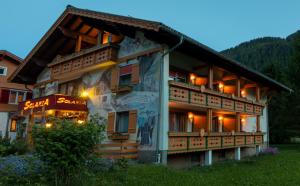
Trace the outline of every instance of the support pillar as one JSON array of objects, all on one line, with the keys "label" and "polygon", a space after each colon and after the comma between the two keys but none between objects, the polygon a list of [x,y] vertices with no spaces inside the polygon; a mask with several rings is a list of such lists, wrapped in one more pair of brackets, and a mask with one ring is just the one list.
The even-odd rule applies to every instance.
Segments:
[{"label": "support pillar", "polygon": [[209,66],[208,79],[208,88],[212,90],[213,88],[213,66],[211,65]]},{"label": "support pillar", "polygon": [[212,109],[210,108],[208,108],[207,111],[206,126],[206,130],[208,133],[212,131]]},{"label": "support pillar", "polygon": [[241,149],[242,148],[238,147],[236,148],[235,149],[235,160],[240,161],[241,159]]},{"label": "support pillar", "polygon": [[212,150],[209,150],[205,152],[205,165],[208,166],[212,165]]},{"label": "support pillar", "polygon": [[236,81],[236,96],[239,97],[240,97],[241,92],[240,88],[241,86],[239,85],[241,85],[240,81],[240,77],[238,77]]},{"label": "support pillar", "polygon": [[256,130],[257,132],[261,132],[260,121],[260,117],[258,114],[256,117]]},{"label": "support pillar", "polygon": [[241,120],[240,113],[236,113],[236,132],[240,132],[241,130]]},{"label": "support pillar", "polygon": [[221,120],[219,120],[218,131],[220,133],[224,132],[223,131],[223,119]]},{"label": "support pillar", "polygon": [[[168,144],[169,136],[168,138],[169,124],[169,87],[168,83],[169,73],[169,54],[166,54],[161,62],[160,69],[161,67],[160,73],[161,79],[160,79],[162,83],[160,85],[160,116],[159,121],[157,141],[158,145],[157,147],[159,150],[159,154],[157,154],[157,161],[160,161],[161,164],[166,165],[167,163],[168,148]],[[168,50],[166,49],[165,53]]]},{"label": "support pillar", "polygon": [[75,52],[79,52],[81,49],[82,40],[82,36],[80,35],[79,34],[77,41],[76,40],[76,45]]},{"label": "support pillar", "polygon": [[258,145],[256,147],[256,156],[257,154],[258,156],[261,151],[261,147],[262,146]]}]

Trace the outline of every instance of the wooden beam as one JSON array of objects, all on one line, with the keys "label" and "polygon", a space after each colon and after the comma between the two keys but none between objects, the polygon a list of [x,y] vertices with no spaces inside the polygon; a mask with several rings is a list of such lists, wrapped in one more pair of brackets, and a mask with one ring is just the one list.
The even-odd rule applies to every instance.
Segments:
[{"label": "wooden beam", "polygon": [[239,77],[236,81],[236,96],[238,97],[242,96],[240,95],[241,93],[241,88],[240,84],[241,86],[241,81]]},{"label": "wooden beam", "polygon": [[81,49],[82,36],[80,35],[79,35],[77,40],[76,43],[75,52],[79,52]]},{"label": "wooden beam", "polygon": [[208,65],[207,64],[203,64],[195,67],[193,67],[193,70],[197,70],[202,69],[206,67],[208,67]]},{"label": "wooden beam", "polygon": [[48,63],[49,61],[44,60],[35,58],[30,59],[38,66],[43,67],[45,67]]},{"label": "wooden beam", "polygon": [[213,115],[212,110],[211,108],[208,108],[207,111],[206,126],[206,130],[209,134],[212,130],[212,113]]},{"label": "wooden beam", "polygon": [[260,132],[261,131],[260,124],[260,117],[258,114],[256,117],[256,126],[257,132]]},{"label": "wooden beam", "polygon": [[82,22],[82,19],[79,17],[78,16],[74,22],[70,27],[71,30],[76,30]]},{"label": "wooden beam", "polygon": [[222,77],[223,81],[227,81],[234,80],[238,78],[236,75],[226,75],[228,76],[224,76],[223,79]]},{"label": "wooden beam", "polygon": [[78,36],[81,36],[82,41],[95,45],[97,44],[97,38],[92,37],[82,34],[78,32],[73,31],[65,28],[59,27],[59,30],[67,37],[74,39],[78,39]]},{"label": "wooden beam", "polygon": [[256,100],[257,102],[260,101],[261,94],[260,93],[260,87],[258,86],[256,86]]},{"label": "wooden beam", "polygon": [[236,113],[236,130],[234,131],[239,132],[241,131],[241,123],[240,119],[241,121],[240,113]]},{"label": "wooden beam", "polygon": [[208,81],[208,88],[212,90],[213,88],[213,66],[211,65],[209,66]]}]

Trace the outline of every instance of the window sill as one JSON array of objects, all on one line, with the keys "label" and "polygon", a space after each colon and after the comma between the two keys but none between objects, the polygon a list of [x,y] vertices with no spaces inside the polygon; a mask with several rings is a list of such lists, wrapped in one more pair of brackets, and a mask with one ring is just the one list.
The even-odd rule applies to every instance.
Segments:
[{"label": "window sill", "polygon": [[123,85],[122,86],[118,86],[115,91],[112,92],[117,93],[124,93],[132,91],[132,86],[130,85],[125,85],[127,86]]}]

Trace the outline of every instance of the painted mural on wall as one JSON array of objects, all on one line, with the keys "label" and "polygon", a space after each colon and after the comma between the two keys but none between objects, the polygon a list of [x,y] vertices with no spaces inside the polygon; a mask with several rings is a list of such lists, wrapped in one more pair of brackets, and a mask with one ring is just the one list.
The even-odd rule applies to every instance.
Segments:
[{"label": "painted mural on wall", "polygon": [[[110,87],[111,75],[111,68],[101,70],[86,74],[82,79],[83,85],[93,95],[88,103],[89,113],[91,114],[98,113],[104,117],[107,117],[108,112],[118,112],[132,110],[138,110],[138,117],[137,134],[130,134],[130,140],[137,140],[140,144],[139,148],[142,150],[154,150],[156,142],[156,132],[158,124],[159,108],[159,92],[160,64],[162,60],[160,52],[148,56],[144,56],[128,61],[129,64],[139,63],[140,83],[134,86],[132,92],[121,94],[117,94],[111,93]],[[143,38],[141,34],[137,34],[138,42],[133,42],[132,39],[125,38],[121,44],[120,50],[119,52],[121,56],[127,55],[143,50],[141,49],[147,50],[151,47],[154,48],[159,46]],[[127,46],[123,43],[129,44]]]}]

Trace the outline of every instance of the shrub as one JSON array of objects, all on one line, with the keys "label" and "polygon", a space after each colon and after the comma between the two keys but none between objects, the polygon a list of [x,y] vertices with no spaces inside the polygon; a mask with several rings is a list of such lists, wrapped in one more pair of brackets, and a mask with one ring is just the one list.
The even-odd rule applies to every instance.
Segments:
[{"label": "shrub", "polygon": [[10,142],[10,139],[6,138],[7,139],[1,139],[0,144],[0,156],[17,155],[22,155],[28,152],[29,150],[28,145],[25,140],[21,139],[14,140],[13,142]]},{"label": "shrub", "polygon": [[46,128],[42,126],[34,126],[32,135],[36,152],[40,158],[48,167],[50,174],[54,176],[56,185],[69,185],[75,182],[78,184],[78,180],[87,172],[84,172],[86,163],[92,153],[93,153],[95,145],[99,143],[103,137],[104,124],[98,115],[93,115],[89,121],[83,124],[79,124],[73,121],[67,120],[63,120],[56,118],[51,118],[52,126],[51,128]]}]

